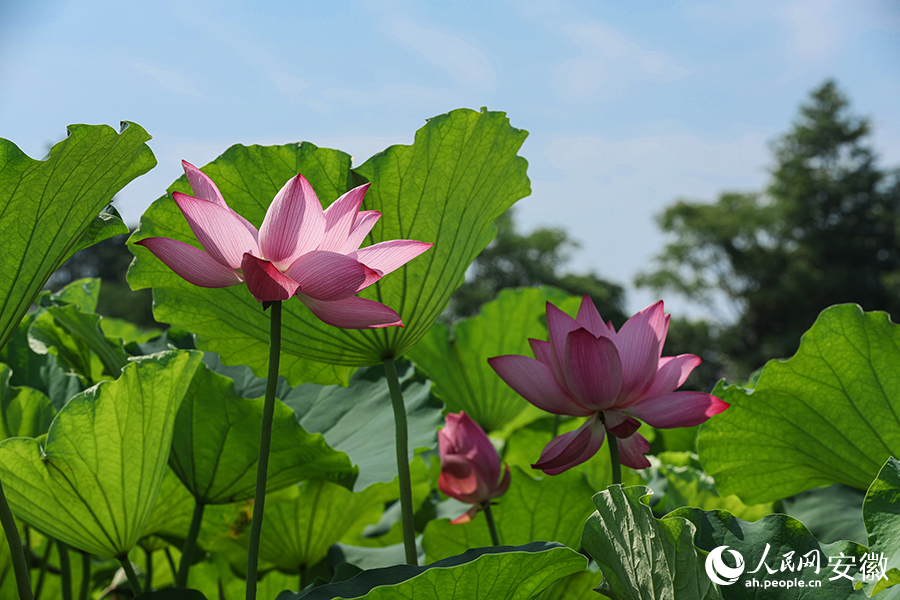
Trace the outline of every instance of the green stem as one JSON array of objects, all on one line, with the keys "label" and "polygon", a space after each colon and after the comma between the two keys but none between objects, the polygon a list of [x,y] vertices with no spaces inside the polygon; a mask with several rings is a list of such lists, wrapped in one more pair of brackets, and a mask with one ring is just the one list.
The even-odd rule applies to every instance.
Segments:
[{"label": "green stem", "polygon": [[34,595],[35,599],[40,599],[41,594],[49,565],[49,556],[52,549],[52,540],[49,538],[45,538],[45,545],[43,554],[41,558],[41,564],[37,582],[35,586]]},{"label": "green stem", "polygon": [[18,592],[20,600],[33,600],[32,591],[30,585],[30,575],[28,566],[17,527],[2,488],[2,483],[0,483],[0,521],[8,543],[16,579]]},{"label": "green stem", "polygon": [[145,567],[145,583],[148,591],[153,591],[153,584],[152,586],[153,579],[153,551],[145,551],[146,560]]},{"label": "green stem", "polygon": [[119,559],[121,565],[124,571],[132,589],[133,595],[137,596],[141,594],[143,590],[139,580],[130,561],[126,555],[125,557]]},{"label": "green stem", "polygon": [[200,502],[196,502],[189,531],[183,547],[179,568],[175,583],[175,588],[187,588],[188,574],[192,560],[197,538],[200,530],[205,505]]},{"label": "green stem", "polygon": [[82,574],[81,587],[79,596],[79,600],[88,600],[88,596],[90,591],[91,568],[90,555],[85,552],[81,552],[82,560]]},{"label": "green stem", "polygon": [[617,438],[608,432],[607,436],[609,444],[612,470],[612,484],[622,484],[621,467]]},{"label": "green stem", "polygon": [[170,568],[173,579],[173,581],[177,580],[177,570],[170,550],[168,546],[163,549],[163,551]]},{"label": "green stem", "polygon": [[554,439],[557,437],[561,418],[560,419],[560,415],[554,415],[554,420],[552,434],[552,438],[550,439]]},{"label": "green stem", "polygon": [[64,542],[57,540],[57,548],[60,562],[61,580],[63,600],[72,600],[73,596],[72,587],[72,581],[71,566],[68,547]]},{"label": "green stem", "polygon": [[384,359],[384,364],[391,396],[395,424],[396,440],[396,452],[398,467],[404,546],[407,564],[417,566],[417,555],[415,539],[414,517],[408,453],[408,431],[406,411],[395,364],[392,358]]},{"label": "green stem", "polygon": [[255,600],[257,583],[258,557],[266,490],[267,472],[275,402],[275,396],[279,367],[281,339],[281,301],[271,303],[269,368],[264,405],[253,512],[251,523],[248,556],[246,592],[246,600]]},{"label": "green stem", "polygon": [[491,508],[489,503],[485,503],[484,508],[484,512],[490,533],[493,546],[499,546],[500,544],[498,534],[496,528],[495,522],[492,513]]}]

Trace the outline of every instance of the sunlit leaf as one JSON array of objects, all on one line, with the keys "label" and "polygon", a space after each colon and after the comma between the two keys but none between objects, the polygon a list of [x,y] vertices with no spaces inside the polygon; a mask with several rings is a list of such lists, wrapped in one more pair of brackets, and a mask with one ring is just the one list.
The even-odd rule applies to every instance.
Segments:
[{"label": "sunlit leaf", "polygon": [[[499,542],[504,545],[522,545],[536,540],[561,543],[573,548],[580,547],[582,531],[585,521],[594,509],[591,499],[594,492],[580,473],[567,472],[555,477],[546,476],[541,480],[535,480],[519,469],[514,469],[509,490],[491,508],[498,532]],[[492,544],[485,515],[479,513],[470,522],[463,524],[451,524],[448,519],[437,519],[429,522],[424,532],[423,545],[429,562],[439,560],[462,553],[469,548],[488,546]]]},{"label": "sunlit leaf", "polygon": [[487,362],[488,358],[509,354],[532,356],[528,338],[547,339],[547,330],[545,321],[546,303],[551,302],[561,309],[572,314],[576,313],[581,300],[554,288],[503,289],[497,299],[483,305],[477,316],[458,322],[451,331],[443,323],[436,323],[408,356],[435,384],[435,394],[445,403],[448,412],[458,413],[463,410],[489,433],[516,424],[521,425],[546,415],[512,390],[493,370]]},{"label": "sunlit leaf", "polygon": [[[391,239],[412,239],[436,244],[430,250],[359,294],[384,303],[399,312],[405,326],[363,331],[342,330],[321,323],[296,299],[284,303],[281,374],[291,383],[346,383],[353,366],[380,364],[387,357],[399,357],[415,345],[447,305],[450,295],[463,280],[467,267],[494,235],[492,223],[498,216],[529,191],[525,160],[515,155],[527,133],[511,128],[504,114],[458,110],[432,119],[419,131],[412,146],[391,146],[351,172],[349,155],[303,143],[277,147],[235,146],[205,168],[232,208],[259,227],[268,206],[281,186],[297,173],[304,173],[325,206],[356,184],[371,182],[363,207],[383,214],[363,245]],[[128,242],[138,258],[129,271],[129,282],[134,289],[154,287],[156,319],[196,333],[198,348],[218,353],[225,364],[246,364],[262,377],[267,363],[268,317],[244,286],[219,289],[199,288],[185,282],[134,241],[157,235],[197,243],[175,203],[166,197],[155,202],[144,215],[140,227]],[[190,192],[184,177],[169,189]]]},{"label": "sunlit leaf", "polygon": [[5,343],[48,278],[73,251],[84,244],[85,238],[98,239],[98,235],[86,234],[98,214],[127,183],[157,164],[146,142],[150,137],[139,125],[124,123],[120,133],[107,126],[70,125],[66,139],[54,145],[46,161],[31,159],[10,141],[0,138],[0,239],[4,239],[4,250],[0,255],[0,346]]},{"label": "sunlit leaf", "polygon": [[150,515],[166,469],[176,412],[200,363],[200,352],[170,352],[135,360],[126,367],[118,380],[102,383],[73,398],[58,414],[43,445],[34,439],[12,438],[0,443],[0,477],[13,512],[25,522],[75,548],[106,557],[124,557],[140,538]]},{"label": "sunlit leaf", "polygon": [[[882,557],[886,560],[883,566],[885,571],[893,571],[892,584],[900,583],[900,461],[891,456],[887,461],[867,491],[863,506],[863,516],[868,536],[869,552]],[[870,593],[879,591],[885,586],[883,581],[877,581],[866,589]]]},{"label": "sunlit leaf", "polygon": [[866,490],[889,456],[900,455],[900,337],[900,328],[883,312],[864,313],[857,305],[838,305],[825,310],[802,339],[797,355],[786,361],[770,361],[763,370],[753,391],[719,383],[714,393],[732,406],[703,425],[698,440],[698,454],[707,472],[714,477],[721,494],[737,494],[746,504],[777,500],[814,487],[840,483]]}]

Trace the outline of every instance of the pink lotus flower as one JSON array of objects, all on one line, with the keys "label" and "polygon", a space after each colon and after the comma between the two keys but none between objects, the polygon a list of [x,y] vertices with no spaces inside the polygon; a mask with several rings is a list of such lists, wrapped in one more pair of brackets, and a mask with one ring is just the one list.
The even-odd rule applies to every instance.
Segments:
[{"label": "pink lotus flower", "polygon": [[359,329],[402,325],[399,315],[391,308],[371,300],[355,297],[358,292],[427,250],[432,244],[409,240],[390,240],[364,248],[358,248],[381,215],[378,211],[359,212],[368,183],[349,191],[324,210],[307,180],[299,174],[284,185],[271,204],[259,230],[228,206],[214,183],[207,175],[186,161],[181,162],[196,197],[174,191],[173,197],[206,252],[178,240],[158,237],[139,241],[179,276],[197,286],[214,288],[245,284],[258,302],[283,301],[295,295],[323,322],[342,328]]},{"label": "pink lotus flower", "polygon": [[500,480],[500,458],[483,429],[462,411],[457,415],[451,413],[446,416],[446,426],[439,431],[439,448],[442,468],[439,480],[439,489],[446,495],[466,503],[475,504],[471,509],[450,523],[457,524],[468,522],[489,502],[505,494],[510,485],[510,471],[507,464],[502,480]]},{"label": "pink lotus flower", "polygon": [[635,416],[655,428],[694,427],[730,406],[715,396],[698,392],[675,392],[702,359],[690,354],[662,358],[661,353],[668,329],[669,315],[664,314],[662,300],[646,308],[630,318],[617,333],[611,323],[604,323],[589,296],[584,296],[576,320],[547,302],[549,341],[528,339],[536,359],[517,355],[493,357],[488,362],[503,380],[518,393],[534,405],[553,414],[590,417],[580,428],[554,438],[545,448],[534,468],[555,475],[584,462],[594,455],[602,445],[607,432],[619,439],[620,461],[631,468],[645,468],[651,465],[644,455],[649,449],[649,442],[635,431],[641,426]]}]

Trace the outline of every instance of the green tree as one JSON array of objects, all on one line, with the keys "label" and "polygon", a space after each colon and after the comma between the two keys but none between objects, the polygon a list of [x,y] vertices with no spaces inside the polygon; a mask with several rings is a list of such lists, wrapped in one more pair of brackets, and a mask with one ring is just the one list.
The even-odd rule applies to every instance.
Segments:
[{"label": "green tree", "polygon": [[880,170],[869,142],[870,122],[849,112],[849,103],[834,81],[827,81],[812,92],[809,101],[802,105],[793,127],[772,145],[776,164],[766,191],[758,193],[723,193],[714,204],[681,200],[664,211],[657,221],[663,230],[675,237],[656,260],[657,270],[637,276],[637,286],[680,292],[693,300],[711,306],[724,294],[739,316],[734,324],[710,337],[717,350],[730,357],[731,376],[745,377],[769,358],[787,357],[797,349],[800,337],[824,308],[837,303],[856,302],[866,310],[883,310],[900,317],[900,179],[897,171]]},{"label": "green tree", "polygon": [[494,299],[502,288],[551,285],[577,296],[590,295],[602,316],[619,327],[626,318],[624,310],[624,289],[620,286],[602,279],[592,272],[587,274],[560,273],[571,258],[570,251],[578,248],[579,244],[570,238],[564,230],[557,228],[538,228],[527,234],[517,232],[512,211],[508,211],[496,220],[497,236],[473,262],[466,281],[454,294],[445,318],[450,321],[476,314],[482,304]]}]

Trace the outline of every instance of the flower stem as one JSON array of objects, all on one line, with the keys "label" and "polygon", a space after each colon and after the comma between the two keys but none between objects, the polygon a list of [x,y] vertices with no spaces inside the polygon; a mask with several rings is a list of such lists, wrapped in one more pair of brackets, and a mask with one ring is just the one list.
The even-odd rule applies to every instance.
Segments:
[{"label": "flower stem", "polygon": [[248,556],[246,594],[246,600],[255,600],[256,596],[259,548],[265,500],[268,463],[275,403],[275,395],[278,377],[281,341],[281,301],[274,301],[271,306],[269,367],[264,405],[253,512],[251,523]]},{"label": "flower stem", "polygon": [[3,491],[2,484],[0,482],[0,521],[9,546],[17,584],[18,593],[20,600],[33,600],[32,591],[30,585],[30,575],[28,566],[17,527]]},{"label": "flower stem", "polygon": [[172,555],[168,546],[163,549],[163,551],[170,568],[173,580],[173,581],[177,580],[177,571]]},{"label": "flower stem", "polygon": [[49,538],[45,538],[44,542],[45,544],[43,553],[41,559],[40,569],[34,591],[34,596],[36,600],[39,600],[42,592],[46,575],[49,565],[49,558],[52,548],[52,540]]},{"label": "flower stem", "polygon": [[175,583],[175,588],[187,588],[188,574],[192,560],[197,538],[200,530],[205,505],[200,502],[196,502],[190,527],[183,548],[177,577]]},{"label": "flower stem", "polygon": [[500,544],[498,534],[496,528],[495,522],[492,513],[491,508],[489,503],[485,503],[484,508],[484,512],[491,537],[493,546],[499,546]]},{"label": "flower stem", "polygon": [[124,571],[132,589],[133,595],[137,596],[141,594],[143,590],[139,580],[130,561],[127,556],[119,559],[121,565]]},{"label": "flower stem", "polygon": [[91,563],[90,554],[80,551],[82,558],[82,573],[81,586],[79,596],[79,600],[88,600],[88,596],[90,591],[91,569]]},{"label": "flower stem", "polygon": [[406,410],[394,361],[391,357],[384,360],[384,364],[391,396],[395,424],[396,440],[396,452],[398,467],[404,546],[407,564],[417,566],[417,553],[415,539],[414,516],[412,504],[412,495],[408,453],[408,431]]},{"label": "flower stem", "polygon": [[610,434],[607,435],[609,442],[610,454],[612,470],[612,484],[622,484],[621,467],[617,438]]},{"label": "flower stem", "polygon": [[73,596],[72,587],[72,579],[71,566],[68,547],[64,542],[57,540],[56,544],[60,562],[61,582],[63,600],[72,600]]}]

